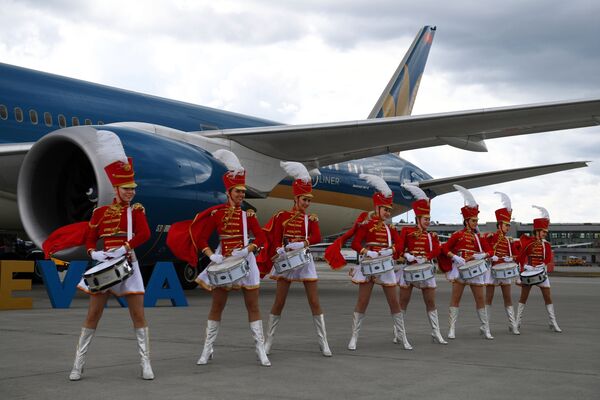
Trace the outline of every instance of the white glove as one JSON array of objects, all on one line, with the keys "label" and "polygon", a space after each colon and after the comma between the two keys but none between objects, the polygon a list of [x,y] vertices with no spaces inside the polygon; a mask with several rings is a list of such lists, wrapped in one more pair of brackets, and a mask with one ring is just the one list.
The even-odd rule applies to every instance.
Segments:
[{"label": "white glove", "polygon": [[246,257],[248,254],[248,249],[246,246],[245,248],[239,249],[234,249],[232,252],[232,256],[239,257]]},{"label": "white glove", "polygon": [[293,242],[286,245],[286,249],[291,250],[295,250],[300,249],[305,247],[305,243],[301,241],[299,242]]},{"label": "white glove", "polygon": [[123,246],[120,247],[115,249],[107,253],[107,256],[111,258],[117,258],[122,256],[126,254],[127,253],[127,249]]},{"label": "white glove", "polygon": [[102,262],[102,261],[106,261],[108,258],[107,254],[103,251],[92,251],[90,254],[91,258],[94,260]]},{"label": "white glove", "polygon": [[281,247],[277,248],[276,252],[280,255],[284,255],[286,252],[284,248],[285,247]]},{"label": "white glove", "polygon": [[498,257],[495,255],[491,257],[492,262],[497,262],[499,259],[499,257]]},{"label": "white glove", "polygon": [[503,261],[506,262],[512,262],[513,260],[513,258],[508,256],[504,257],[503,256]]},{"label": "white glove", "polygon": [[392,249],[386,248],[388,249],[384,249],[378,252],[382,256],[391,256],[393,253],[393,249]]},{"label": "white glove", "polygon": [[416,257],[417,264],[422,264],[426,262],[427,262],[427,258],[425,257],[420,256]]},{"label": "white glove", "polygon": [[465,259],[457,255],[454,255],[452,258],[452,259],[456,264],[461,265],[465,265]]},{"label": "white glove", "polygon": [[535,268],[533,266],[529,265],[525,265],[524,268],[526,270],[531,271],[529,270],[534,270]]},{"label": "white glove", "polygon": [[209,257],[211,261],[217,264],[219,264],[223,262],[224,258],[221,254],[218,254],[214,253]]},{"label": "white glove", "polygon": [[487,254],[485,253],[475,253],[473,256],[474,259],[477,260],[481,260],[487,257]]},{"label": "white glove", "polygon": [[408,262],[412,262],[416,260],[416,259],[412,254],[407,252],[408,253],[404,253],[404,256]]},{"label": "white glove", "polygon": [[379,255],[379,253],[375,251],[370,251],[370,250],[366,252],[366,256],[369,258],[377,258]]}]

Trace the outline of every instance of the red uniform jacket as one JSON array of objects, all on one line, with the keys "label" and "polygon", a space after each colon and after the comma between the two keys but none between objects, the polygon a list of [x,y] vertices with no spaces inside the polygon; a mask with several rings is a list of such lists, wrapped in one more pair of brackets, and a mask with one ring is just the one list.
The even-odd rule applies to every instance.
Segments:
[{"label": "red uniform jacket", "polygon": [[524,265],[527,264],[532,266],[536,266],[542,264],[546,264],[548,273],[554,270],[553,252],[550,243],[545,240],[539,240],[533,237],[524,234],[520,239],[521,250],[518,257],[518,261],[521,267],[521,272],[524,268]]},{"label": "red uniform jacket", "polygon": [[[92,219],[88,222],[81,222],[67,225],[56,230],[47,238],[43,245],[46,258],[61,250],[85,244],[88,251],[95,250],[98,239],[103,238],[103,248],[106,250],[122,246],[127,240],[127,204],[114,202],[112,205],[99,207],[93,211]],[[146,242],[150,237],[150,232],[146,218],[144,207],[136,202],[132,207],[132,229],[133,237],[129,244],[132,249]]]},{"label": "red uniform jacket", "polygon": [[[288,243],[304,241],[309,245],[320,243],[322,239],[318,222],[318,217],[314,214],[306,215],[305,213],[295,209],[288,211],[281,211],[274,215],[267,223],[263,229],[266,235],[266,239],[269,244],[268,251],[262,253],[260,259],[257,259],[260,271],[262,275],[268,274],[272,267],[272,258],[276,253],[277,248],[281,247]],[[306,232],[306,218],[308,221],[308,235]]]},{"label": "red uniform jacket", "polygon": [[[94,210],[92,217],[89,223],[89,229],[86,239],[86,247],[88,251],[95,250],[98,239],[103,239],[103,249],[106,250],[117,248],[123,245],[127,240],[127,203],[114,203],[109,206],[103,206]],[[131,206],[132,210],[132,231],[133,237],[128,243],[130,248],[133,249],[139,246],[148,240],[151,236],[145,213],[144,207],[139,202]]]},{"label": "red uniform jacket", "polygon": [[499,256],[499,260],[493,263],[493,265],[504,263],[503,257],[513,257],[514,260],[516,260],[519,253],[518,246],[512,241],[510,237],[506,236],[500,231],[497,231],[493,233],[488,233],[484,235],[484,238],[493,251],[493,255]]},{"label": "red uniform jacket", "polygon": [[452,260],[447,256],[448,252],[451,252],[462,257],[467,261],[473,260],[473,254],[484,252],[491,257],[493,254],[493,250],[482,236],[473,232],[467,228],[453,233],[447,242],[443,244],[440,255],[438,259],[440,268],[442,271],[447,272],[452,269]]},{"label": "red uniform jacket", "polygon": [[[378,217],[374,216],[366,222],[361,224],[356,231],[351,247],[356,251],[360,253],[364,249],[375,251],[379,251],[390,247],[390,243],[388,241],[388,230],[390,235],[391,246],[394,250],[394,258],[398,257],[399,251],[398,245],[400,241],[399,234],[393,227],[388,225]],[[388,229],[386,231],[386,225]]]},{"label": "red uniform jacket", "polygon": [[434,232],[427,232],[415,226],[411,227],[403,227],[400,233],[398,247],[401,255],[407,252],[411,253],[415,257],[420,256],[425,257],[430,261],[435,258],[440,254],[441,248],[437,234]]}]

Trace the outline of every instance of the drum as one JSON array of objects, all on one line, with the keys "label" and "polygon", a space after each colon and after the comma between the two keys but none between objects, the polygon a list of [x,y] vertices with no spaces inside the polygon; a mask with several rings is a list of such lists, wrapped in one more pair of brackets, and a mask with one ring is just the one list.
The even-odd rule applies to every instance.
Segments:
[{"label": "drum", "polygon": [[418,282],[426,280],[435,277],[435,268],[433,264],[428,262],[421,264],[415,264],[404,267],[403,271],[405,282]]},{"label": "drum", "polygon": [[516,277],[518,274],[518,264],[513,262],[508,262],[506,263],[502,263],[493,265],[491,269],[493,278],[498,279],[507,279]]},{"label": "drum", "polygon": [[379,275],[394,269],[394,263],[393,259],[391,255],[387,256],[382,256],[374,258],[370,258],[366,257],[361,259],[360,263],[362,274],[365,276],[375,275]]},{"label": "drum", "polygon": [[312,257],[309,249],[305,248],[295,250],[286,252],[285,254],[278,254],[272,258],[275,269],[278,274],[293,270],[304,266],[311,262]]},{"label": "drum", "polygon": [[529,285],[536,285],[544,282],[547,278],[547,274],[546,270],[545,265],[540,265],[542,266],[538,266],[531,270],[527,270],[523,271],[520,275],[520,279],[522,284]]},{"label": "drum", "polygon": [[471,279],[484,274],[488,270],[488,266],[486,260],[482,259],[483,260],[473,260],[466,262],[467,263],[459,268],[459,272],[461,279],[465,280],[467,279]]},{"label": "drum", "polygon": [[129,263],[126,256],[121,257],[105,261],[96,265],[84,273],[83,278],[84,282],[89,288],[92,293],[98,292],[109,288],[119,283],[124,281],[133,275],[133,269]]},{"label": "drum", "polygon": [[223,262],[219,264],[211,263],[207,268],[207,273],[210,284],[214,286],[224,286],[233,284],[245,277],[249,274],[250,268],[248,263],[245,257],[240,257],[230,256],[223,260]]}]

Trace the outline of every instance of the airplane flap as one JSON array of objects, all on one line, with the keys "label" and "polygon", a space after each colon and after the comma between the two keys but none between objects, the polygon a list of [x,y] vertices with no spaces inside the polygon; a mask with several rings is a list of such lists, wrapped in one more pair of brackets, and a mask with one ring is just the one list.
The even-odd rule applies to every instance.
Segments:
[{"label": "airplane flap", "polygon": [[526,178],[567,170],[578,168],[587,167],[589,161],[578,161],[576,162],[570,162],[528,167],[495,171],[429,180],[425,180],[418,182],[418,186],[422,189],[432,191],[436,196],[455,191],[453,185],[457,184],[469,189],[495,184]]},{"label": "airplane flap", "polygon": [[370,156],[448,144],[469,150],[484,151],[484,140],[534,133],[599,125],[597,118],[600,114],[600,99],[592,99],[496,108],[427,115],[395,117],[344,122],[301,125],[286,125],[202,132],[203,137],[229,139],[255,151],[278,159],[303,162],[312,167],[326,165]]}]

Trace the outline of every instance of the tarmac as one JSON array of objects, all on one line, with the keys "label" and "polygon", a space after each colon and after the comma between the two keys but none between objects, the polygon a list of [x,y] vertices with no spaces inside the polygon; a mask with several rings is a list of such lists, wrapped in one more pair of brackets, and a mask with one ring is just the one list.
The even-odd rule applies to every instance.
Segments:
[{"label": "tarmac", "polygon": [[[392,320],[382,290],[375,287],[356,351],[346,350],[358,288],[350,282],[346,271],[331,271],[319,262],[321,304],[325,312],[329,342],[334,354],[331,358],[321,356],[303,286],[298,283],[292,285],[270,356],[272,368],[261,367],[257,362],[241,293],[231,293],[216,343],[214,358],[208,365],[197,366],[196,361],[202,350],[210,294],[200,289],[185,292],[189,307],[172,307],[168,301],[161,300],[158,307],[145,309],[150,328],[152,365],[157,379],[148,382],[141,379],[135,338],[127,311],[111,298],[90,348],[82,381],[68,381],[80,328],[87,311],[87,296],[79,292],[69,309],[52,309],[43,285],[34,285],[33,291],[18,294],[33,297],[34,309],[28,310],[0,311],[0,398],[5,399],[174,399],[380,399],[384,398],[439,399],[477,398],[486,399],[594,399],[600,391],[600,278],[551,276],[552,291],[558,322],[564,333],[554,333],[548,329],[548,319],[540,290],[532,291],[524,316],[520,336],[509,334],[501,295],[498,289],[491,312],[491,327],[495,340],[485,340],[480,335],[472,295],[467,289],[463,296],[457,327],[457,338],[445,346],[431,343],[430,329],[420,291],[414,289],[406,320],[408,337],[415,350],[407,351],[392,343]],[[437,300],[442,334],[446,336],[450,285],[442,276],[438,276]],[[275,290],[275,282],[265,281],[261,288],[261,312],[266,325]],[[519,287],[513,286],[513,303],[518,303]]]}]

